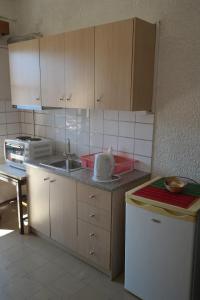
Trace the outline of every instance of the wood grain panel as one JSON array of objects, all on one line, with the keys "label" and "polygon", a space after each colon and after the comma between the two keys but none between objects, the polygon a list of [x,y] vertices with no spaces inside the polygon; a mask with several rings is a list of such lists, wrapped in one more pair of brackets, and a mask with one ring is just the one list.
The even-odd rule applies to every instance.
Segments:
[{"label": "wood grain panel", "polygon": [[84,202],[90,205],[101,209],[106,210],[109,212],[111,212],[111,193],[85,184],[79,183],[77,183],[77,200],[81,202]]},{"label": "wood grain panel", "polygon": [[153,90],[154,70],[155,49],[156,31],[156,25],[147,22],[136,18],[134,20],[134,34],[133,49],[134,53],[133,70],[132,100],[132,110],[137,111],[144,110],[151,111],[152,105]]},{"label": "wood grain panel", "polygon": [[64,64],[64,34],[60,34],[58,35],[48,36],[40,39],[40,55],[41,77],[41,86],[42,102],[43,106],[52,107],[65,107],[64,95],[65,91],[65,77],[64,71],[65,73]]},{"label": "wood grain panel", "polygon": [[65,86],[67,103],[67,107],[76,108],[94,108],[94,27],[79,30],[65,33]]},{"label": "wood grain panel", "polygon": [[11,44],[9,46],[9,55],[10,71],[11,87],[12,105],[41,105],[40,94],[40,76],[39,53],[39,42],[38,38],[33,40],[25,41],[17,43]]},{"label": "wood grain panel", "polygon": [[133,25],[133,19],[102,25],[95,27],[95,107],[103,109],[130,110],[131,108],[131,80],[132,58],[132,47]]}]

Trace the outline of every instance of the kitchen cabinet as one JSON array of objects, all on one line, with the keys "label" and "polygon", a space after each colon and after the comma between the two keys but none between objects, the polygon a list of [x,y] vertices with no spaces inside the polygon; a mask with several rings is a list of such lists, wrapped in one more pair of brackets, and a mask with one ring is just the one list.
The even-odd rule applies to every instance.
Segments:
[{"label": "kitchen cabinet", "polygon": [[153,93],[154,56],[155,48],[155,25],[146,22],[136,18],[123,21],[97,26],[95,28],[95,107],[103,109],[124,110],[151,110],[151,106]]},{"label": "kitchen cabinet", "polygon": [[76,204],[76,181],[57,175],[53,175],[50,181],[50,212],[51,234],[51,238],[61,244],[70,249],[75,250],[76,248],[76,235],[77,229],[76,213],[77,209]]},{"label": "kitchen cabinet", "polygon": [[66,106],[70,108],[94,108],[94,27],[88,28],[79,30],[65,33],[65,84]]},{"label": "kitchen cabinet", "polygon": [[30,226],[39,232],[49,237],[50,237],[50,219],[49,214],[50,216],[49,195],[49,186],[50,174],[38,168],[28,168],[28,172],[29,176],[28,178],[29,200],[29,210],[30,222]]},{"label": "kitchen cabinet", "polygon": [[[149,179],[148,175],[137,179],[123,185],[118,189],[110,191],[86,184],[88,179],[84,182],[79,182],[78,172],[74,172],[75,176],[73,179],[73,172],[68,176],[56,174],[49,170],[45,171],[41,168],[36,168],[29,164],[27,168],[29,186],[30,218],[30,228],[37,233],[42,233],[51,240],[56,241],[58,245],[61,245],[78,257],[88,263],[94,266],[113,278],[122,272],[124,264],[124,226],[125,192],[134,186],[140,184]],[[44,225],[48,222],[48,230]],[[84,176],[80,175],[83,180]]]},{"label": "kitchen cabinet", "polygon": [[7,47],[9,47],[9,57],[10,71],[11,89],[12,105],[36,106],[41,106],[40,87],[40,76],[39,39],[35,39],[11,44]]},{"label": "kitchen cabinet", "polygon": [[41,85],[42,105],[46,107],[61,107],[65,106],[64,102],[65,94],[65,59],[64,34],[57,34],[59,35],[48,36],[40,39],[40,57],[41,79]]},{"label": "kitchen cabinet", "polygon": [[132,57],[132,47],[133,25],[133,20],[131,19],[124,21],[116,22],[95,27],[95,107],[103,109],[130,110],[131,96],[131,79]]},{"label": "kitchen cabinet", "polygon": [[155,25],[136,18],[122,21],[106,24],[65,33],[17,43],[9,45],[10,68],[11,80],[12,104],[29,106],[40,105],[47,107],[90,108],[95,108],[111,110],[151,110],[153,93],[153,83],[156,29]]},{"label": "kitchen cabinet", "polygon": [[29,181],[28,180],[29,186],[30,210],[29,209],[30,217],[30,226],[37,231],[51,238],[62,245],[73,250],[76,248],[76,209],[76,182],[65,177],[46,172],[41,169],[28,167]]}]

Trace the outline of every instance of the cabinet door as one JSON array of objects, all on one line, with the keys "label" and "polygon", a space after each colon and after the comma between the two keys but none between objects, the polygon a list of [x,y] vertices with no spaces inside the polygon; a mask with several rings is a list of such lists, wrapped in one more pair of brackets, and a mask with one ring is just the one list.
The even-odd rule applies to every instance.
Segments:
[{"label": "cabinet door", "polygon": [[63,245],[69,248],[74,249],[76,248],[76,243],[77,229],[76,222],[77,224],[76,215],[76,183],[72,180],[65,177],[55,175],[50,181],[50,208],[51,230],[51,238]]},{"label": "cabinet door", "polygon": [[189,300],[190,296],[193,250],[193,244],[195,224],[191,222],[183,220],[180,213],[180,219],[169,217],[127,204],[126,207],[126,242],[125,265],[125,288],[144,300],[175,300],[179,299],[184,300]]},{"label": "cabinet door", "polygon": [[67,107],[74,108],[94,108],[94,28],[92,27],[90,28],[82,29],[77,31],[67,32],[65,35],[65,87],[66,91]]},{"label": "cabinet door", "polygon": [[49,210],[49,183],[50,175],[46,172],[40,169],[32,167],[28,167],[28,175],[29,197],[29,210],[30,226],[49,237],[50,235],[50,231]]},{"label": "cabinet door", "polygon": [[41,105],[40,96],[40,77],[39,54],[39,42],[38,38],[33,40],[25,41],[17,43],[11,44],[9,46],[9,53],[10,71],[11,87],[12,105]]},{"label": "cabinet door", "polygon": [[132,59],[132,47],[133,25],[133,21],[131,18],[130,20],[122,21],[103,25],[95,27],[95,107],[103,109],[126,110],[131,110],[131,81]]},{"label": "cabinet door", "polygon": [[40,54],[41,76],[41,86],[42,102],[43,106],[52,107],[65,107],[64,97],[65,99],[64,90],[65,92],[64,83],[64,34],[58,34],[60,35],[48,36],[40,39]]}]

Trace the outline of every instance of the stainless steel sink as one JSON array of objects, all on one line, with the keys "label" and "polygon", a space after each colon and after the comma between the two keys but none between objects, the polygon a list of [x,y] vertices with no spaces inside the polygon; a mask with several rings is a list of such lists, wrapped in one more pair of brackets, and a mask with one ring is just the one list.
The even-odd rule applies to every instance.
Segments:
[{"label": "stainless steel sink", "polygon": [[68,160],[63,160],[57,161],[50,163],[41,163],[41,165],[46,166],[50,168],[61,170],[63,170],[67,172],[75,171],[81,169],[81,162],[77,160],[71,159],[66,159]]}]

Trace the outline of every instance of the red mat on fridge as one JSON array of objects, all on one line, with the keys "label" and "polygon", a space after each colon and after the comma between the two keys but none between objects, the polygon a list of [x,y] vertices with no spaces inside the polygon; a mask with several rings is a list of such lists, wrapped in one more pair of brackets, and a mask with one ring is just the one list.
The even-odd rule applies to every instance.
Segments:
[{"label": "red mat on fridge", "polygon": [[188,195],[180,194],[175,194],[171,193],[166,190],[157,188],[151,186],[147,186],[133,193],[133,195],[134,195],[146,198],[157,201],[180,207],[185,208],[185,209],[189,207],[190,207],[197,197]]}]

